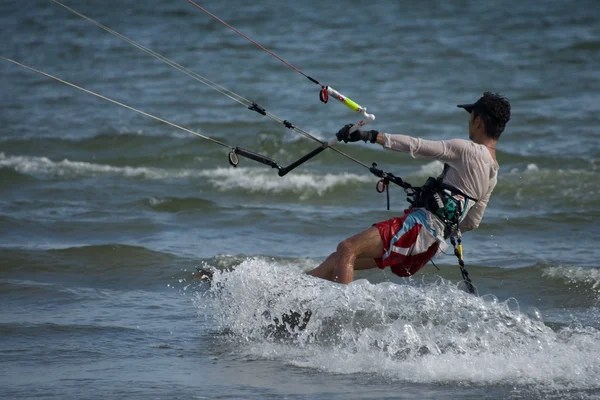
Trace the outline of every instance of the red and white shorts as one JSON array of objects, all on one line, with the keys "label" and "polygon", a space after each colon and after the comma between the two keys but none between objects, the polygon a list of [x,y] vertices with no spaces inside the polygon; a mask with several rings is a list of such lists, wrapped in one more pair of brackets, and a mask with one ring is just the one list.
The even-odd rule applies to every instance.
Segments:
[{"label": "red and white shorts", "polygon": [[374,224],[378,229],[383,242],[383,255],[379,258],[375,258],[375,262],[381,270],[389,266],[394,274],[404,277],[413,275],[426,265],[436,254],[439,248],[438,237],[435,229],[440,227],[433,225],[427,211],[418,208],[405,210],[403,216],[394,218]]}]

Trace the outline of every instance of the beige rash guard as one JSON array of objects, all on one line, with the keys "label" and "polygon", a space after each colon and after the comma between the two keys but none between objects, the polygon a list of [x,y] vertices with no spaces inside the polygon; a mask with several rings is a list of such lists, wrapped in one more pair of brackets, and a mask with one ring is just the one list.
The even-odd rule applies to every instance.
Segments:
[{"label": "beige rash guard", "polygon": [[423,157],[436,159],[450,165],[443,182],[453,186],[465,194],[478,200],[468,211],[460,223],[460,231],[464,232],[475,229],[479,226],[491,194],[497,182],[498,165],[486,147],[468,140],[456,139],[437,141],[426,140],[398,134],[390,134],[384,133],[384,147],[393,150],[408,153],[413,157]]}]

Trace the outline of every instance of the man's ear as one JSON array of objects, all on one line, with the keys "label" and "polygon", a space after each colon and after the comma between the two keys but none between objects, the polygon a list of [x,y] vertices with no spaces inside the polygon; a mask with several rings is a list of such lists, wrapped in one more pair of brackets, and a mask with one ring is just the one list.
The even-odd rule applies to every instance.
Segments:
[{"label": "man's ear", "polygon": [[473,124],[476,129],[481,129],[483,126],[483,120],[481,116],[474,116],[473,120]]}]

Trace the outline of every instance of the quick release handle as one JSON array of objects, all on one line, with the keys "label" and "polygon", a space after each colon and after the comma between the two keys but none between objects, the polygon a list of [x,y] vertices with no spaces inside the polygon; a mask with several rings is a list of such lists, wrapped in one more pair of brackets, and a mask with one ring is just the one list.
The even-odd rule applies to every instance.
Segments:
[{"label": "quick release handle", "polygon": [[[372,114],[367,113],[367,108],[361,106],[355,102],[351,99],[343,95],[331,87],[327,86],[327,93],[332,97],[341,102],[353,111],[362,114],[363,119],[353,126],[350,130],[351,133],[355,131],[366,124],[374,121],[376,117]],[[329,144],[333,144],[337,142],[337,141]]]}]

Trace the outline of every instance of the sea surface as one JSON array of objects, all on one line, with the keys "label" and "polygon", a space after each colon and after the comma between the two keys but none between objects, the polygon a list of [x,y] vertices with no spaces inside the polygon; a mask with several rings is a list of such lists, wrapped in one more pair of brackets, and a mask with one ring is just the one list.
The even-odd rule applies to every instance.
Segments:
[{"label": "sea surface", "polygon": [[[328,149],[280,179],[275,170],[243,157],[236,169],[228,164],[228,149],[0,59],[0,399],[600,399],[600,15],[596,1],[388,1],[233,1],[198,3],[311,76],[345,94],[377,116],[372,128],[430,139],[467,138],[468,115],[455,104],[476,101],[484,91],[501,92],[512,102],[512,118],[498,143],[499,180],[479,230],[464,234],[465,264],[480,296],[464,293],[455,257],[449,251],[409,280],[396,277],[388,270],[359,272],[354,283],[344,286],[309,277],[303,273],[318,265],[344,239],[407,208],[404,191],[390,188],[391,211],[386,210],[386,196],[375,191],[377,179],[364,167]],[[221,142],[255,151],[286,166],[319,144],[241,105],[49,0],[0,1],[0,54]],[[334,100],[324,105],[318,98],[319,87],[184,0],[67,1],[66,5],[257,104],[324,141],[357,116]],[[334,147],[369,166],[373,163],[415,185],[442,171],[442,163],[361,144],[339,144]],[[273,319],[290,311],[313,312],[305,330],[272,331]],[[197,279],[197,268],[213,271],[212,283]]]}]

